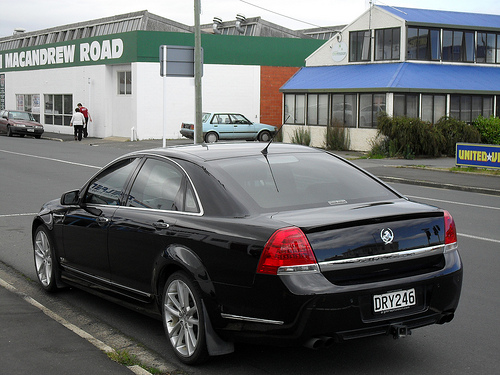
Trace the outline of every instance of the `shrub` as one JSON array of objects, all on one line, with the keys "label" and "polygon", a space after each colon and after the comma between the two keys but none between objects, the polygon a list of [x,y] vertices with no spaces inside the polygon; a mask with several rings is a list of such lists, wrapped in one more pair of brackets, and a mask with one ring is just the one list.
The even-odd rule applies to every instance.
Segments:
[{"label": "shrub", "polygon": [[481,135],[477,128],[462,121],[453,118],[443,117],[435,124],[435,126],[443,136],[444,141],[441,152],[449,156],[455,156],[457,142],[477,143],[481,142]]},{"label": "shrub", "polygon": [[337,150],[346,151],[350,149],[350,134],[348,130],[338,122],[336,121],[327,127],[325,145],[326,150]]},{"label": "shrub", "polygon": [[481,138],[482,143],[491,144],[500,144],[500,119],[492,116],[489,118],[485,118],[480,116],[473,122],[473,126],[480,132]]},{"label": "shrub", "polygon": [[387,144],[384,148],[388,150],[389,156],[402,156],[406,158],[412,158],[416,155],[440,156],[444,142],[444,138],[437,128],[430,123],[416,118],[397,117],[391,118],[386,114],[381,114],[378,118],[378,127],[379,135],[385,135]]},{"label": "shrub", "polygon": [[291,141],[291,143],[304,145],[309,146],[311,142],[311,136],[310,129],[305,126],[301,126],[301,127],[295,129],[292,136]]}]

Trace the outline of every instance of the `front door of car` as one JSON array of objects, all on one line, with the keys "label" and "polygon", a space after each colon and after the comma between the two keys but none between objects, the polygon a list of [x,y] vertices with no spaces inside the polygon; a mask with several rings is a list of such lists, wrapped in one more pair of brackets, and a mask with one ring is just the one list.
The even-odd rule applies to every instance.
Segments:
[{"label": "front door of car", "polygon": [[118,209],[110,226],[109,233],[109,258],[113,282],[139,292],[150,293],[152,288],[152,279],[155,267],[169,245],[177,235],[176,223],[180,215],[196,213],[198,206],[184,172],[174,163],[162,159],[148,158],[142,166],[135,179],[128,194],[128,198],[125,206]]},{"label": "front door of car", "polygon": [[255,132],[255,128],[254,124],[243,116],[238,114],[231,114],[230,117],[233,125],[234,139],[252,139],[256,136]]},{"label": "front door of car", "polygon": [[234,139],[234,124],[232,124],[230,116],[227,114],[215,114],[212,119],[212,126],[216,129],[219,134],[219,139]]},{"label": "front door of car", "polygon": [[110,276],[108,249],[108,230],[118,206],[124,189],[129,177],[140,162],[140,158],[128,158],[120,161],[105,169],[88,184],[83,192],[80,205],[76,205],[68,210],[63,221],[63,242],[64,254],[62,263],[71,270],[78,272],[81,276],[94,277],[109,280]]}]

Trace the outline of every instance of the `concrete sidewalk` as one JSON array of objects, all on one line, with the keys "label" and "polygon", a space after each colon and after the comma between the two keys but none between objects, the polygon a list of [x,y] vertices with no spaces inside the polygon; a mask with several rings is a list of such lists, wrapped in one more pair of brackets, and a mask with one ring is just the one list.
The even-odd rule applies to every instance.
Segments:
[{"label": "concrete sidewalk", "polygon": [[101,374],[118,375],[149,374],[136,366],[129,368],[110,360],[104,352],[113,351],[103,343],[96,342],[92,344],[89,335],[75,327],[71,330],[71,325],[59,317],[55,316],[48,310],[34,300],[17,292],[13,287],[0,279],[0,374],[41,374],[64,375],[68,374],[77,375]]}]

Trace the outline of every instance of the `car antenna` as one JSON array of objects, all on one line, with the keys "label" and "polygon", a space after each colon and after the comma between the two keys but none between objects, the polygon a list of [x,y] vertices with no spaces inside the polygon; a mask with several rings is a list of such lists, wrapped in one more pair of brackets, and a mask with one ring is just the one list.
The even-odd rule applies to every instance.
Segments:
[{"label": "car antenna", "polygon": [[[283,127],[284,124],[283,124],[273,136],[266,146],[265,147],[261,152],[263,155],[267,157],[268,149],[268,148],[275,138],[281,131]],[[284,122],[285,124],[291,115],[288,115],[285,120]]]}]

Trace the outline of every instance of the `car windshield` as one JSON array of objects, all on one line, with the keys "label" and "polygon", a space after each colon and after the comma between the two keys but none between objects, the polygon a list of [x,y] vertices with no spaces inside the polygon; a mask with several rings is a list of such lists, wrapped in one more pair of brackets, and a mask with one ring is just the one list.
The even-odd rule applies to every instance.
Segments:
[{"label": "car windshield", "polygon": [[247,196],[263,210],[286,210],[300,208],[308,208],[387,200],[399,198],[396,194],[369,176],[335,157],[325,153],[299,153],[292,155],[284,154],[268,155],[268,162],[264,156],[229,159],[215,161],[222,169],[229,183],[243,189]]},{"label": "car windshield", "polygon": [[34,121],[34,120],[31,114],[26,112],[20,112],[12,111],[14,112],[9,112],[9,118],[12,119],[17,120],[21,120]]}]

